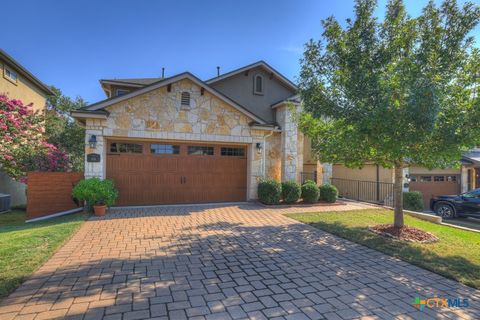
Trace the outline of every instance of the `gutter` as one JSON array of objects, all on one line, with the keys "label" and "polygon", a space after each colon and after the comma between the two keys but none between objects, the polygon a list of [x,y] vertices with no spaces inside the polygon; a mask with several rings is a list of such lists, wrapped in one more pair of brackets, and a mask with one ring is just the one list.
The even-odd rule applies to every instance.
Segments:
[{"label": "gutter", "polygon": [[77,119],[93,118],[96,119],[107,119],[107,114],[94,113],[90,112],[75,111],[71,111],[71,116]]}]

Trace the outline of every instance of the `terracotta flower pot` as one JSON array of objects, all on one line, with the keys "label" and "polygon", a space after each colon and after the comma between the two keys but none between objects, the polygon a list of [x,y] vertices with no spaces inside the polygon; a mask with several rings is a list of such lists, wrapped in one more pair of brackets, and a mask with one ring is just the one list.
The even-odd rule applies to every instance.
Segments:
[{"label": "terracotta flower pot", "polygon": [[93,206],[94,210],[94,214],[97,216],[104,216],[106,213],[106,205],[95,205]]}]

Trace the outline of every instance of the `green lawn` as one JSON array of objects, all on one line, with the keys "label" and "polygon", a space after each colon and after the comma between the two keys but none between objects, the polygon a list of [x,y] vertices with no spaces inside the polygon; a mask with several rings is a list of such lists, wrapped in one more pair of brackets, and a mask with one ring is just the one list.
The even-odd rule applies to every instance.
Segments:
[{"label": "green lawn", "polygon": [[85,221],[86,215],[80,213],[51,219],[39,222],[24,224],[25,216],[25,211],[16,210],[5,214],[0,214],[0,298],[6,296],[22,283],[23,280],[27,277],[46,261],[79,227]]},{"label": "green lawn", "polygon": [[349,240],[356,242],[432,271],[454,279],[475,288],[480,288],[480,233],[467,231],[428,222],[405,215],[405,224],[433,233],[438,237],[440,241],[428,244],[412,243],[389,240],[368,231],[366,227],[378,224],[393,223],[393,211],[381,209],[368,209],[351,211],[289,214],[289,217]]}]

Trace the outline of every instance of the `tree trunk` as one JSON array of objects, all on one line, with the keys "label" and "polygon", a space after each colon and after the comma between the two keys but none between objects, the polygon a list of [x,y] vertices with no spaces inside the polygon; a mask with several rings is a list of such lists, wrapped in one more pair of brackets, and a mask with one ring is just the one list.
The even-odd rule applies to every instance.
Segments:
[{"label": "tree trunk", "polygon": [[404,226],[403,207],[403,166],[400,161],[396,161],[394,169],[395,174],[394,187],[394,227],[400,228]]}]

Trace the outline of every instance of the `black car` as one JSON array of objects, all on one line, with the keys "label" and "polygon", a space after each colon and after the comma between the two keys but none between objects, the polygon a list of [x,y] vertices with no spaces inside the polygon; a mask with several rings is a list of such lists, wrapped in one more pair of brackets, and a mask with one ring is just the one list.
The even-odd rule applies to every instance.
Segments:
[{"label": "black car", "polygon": [[480,218],[480,188],[458,195],[453,195],[437,196],[431,199],[430,204],[430,208],[435,212],[437,216],[447,219],[458,217],[476,217]]}]

